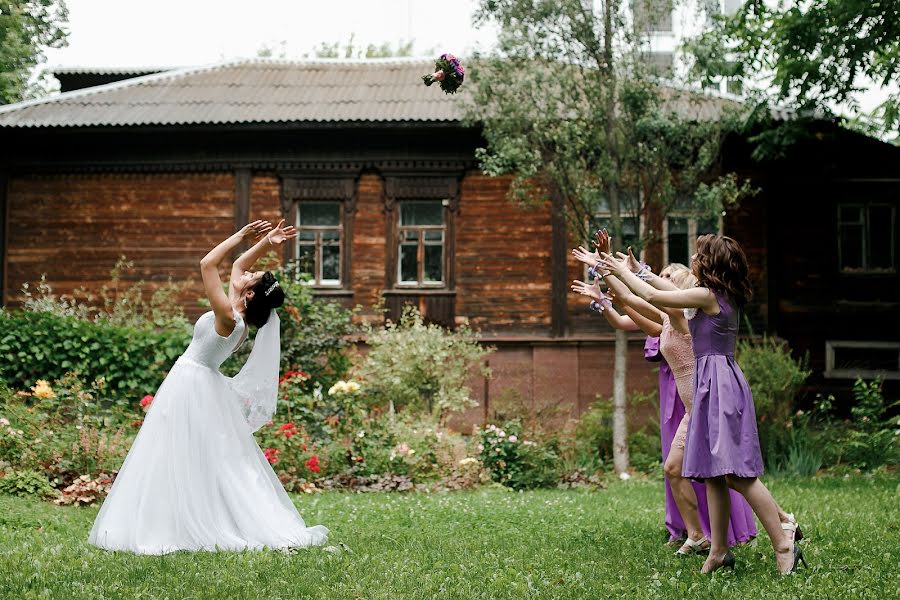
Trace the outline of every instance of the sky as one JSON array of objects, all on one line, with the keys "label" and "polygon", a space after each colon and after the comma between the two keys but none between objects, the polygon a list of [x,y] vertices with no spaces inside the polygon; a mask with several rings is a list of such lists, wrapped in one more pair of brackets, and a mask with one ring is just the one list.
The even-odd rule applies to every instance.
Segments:
[{"label": "sky", "polygon": [[[301,58],[323,43],[348,43],[352,34],[354,46],[380,45],[386,42],[394,46],[412,39],[415,56],[430,56],[450,51],[464,59],[475,49],[489,50],[496,36],[491,28],[475,29],[471,21],[479,0],[75,0],[65,0],[69,10],[69,45],[64,48],[47,50],[45,68],[58,66],[103,67],[170,67],[203,65],[230,59],[255,57],[262,48],[272,48],[274,57]],[[886,98],[886,92],[872,87],[859,96],[864,109],[874,108]]]},{"label": "sky", "polygon": [[476,47],[483,48],[493,41],[493,33],[474,30],[471,20],[477,0],[257,0],[236,2],[232,0],[68,0],[70,34],[68,47],[48,50],[46,66],[179,66],[207,64],[233,58],[254,57],[262,47],[273,47],[276,57],[283,50],[287,58],[300,58],[322,43],[347,42],[354,35],[354,45],[390,43],[394,48],[399,42],[413,40],[416,55],[448,52],[464,56]]}]

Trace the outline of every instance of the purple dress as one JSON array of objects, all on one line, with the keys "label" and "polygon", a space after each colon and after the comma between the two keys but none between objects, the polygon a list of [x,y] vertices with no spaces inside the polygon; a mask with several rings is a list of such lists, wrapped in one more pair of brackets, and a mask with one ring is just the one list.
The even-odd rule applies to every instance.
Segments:
[{"label": "purple dress", "polygon": [[752,396],[745,378],[734,358],[734,352],[739,320],[739,312],[724,293],[715,292],[720,311],[717,315],[708,315],[698,309],[689,321],[696,361],[693,405],[685,450],[683,473],[685,477],[701,479],[731,474],[741,477],[757,477],[764,472]]},{"label": "purple dress", "polygon": [[[685,413],[684,405],[678,394],[674,376],[670,368],[659,352],[659,340],[655,337],[648,337],[645,344],[645,358],[649,361],[659,361],[660,430],[663,464],[667,458],[678,427]],[[752,510],[744,498],[732,490],[729,489],[732,508],[728,531],[728,546],[749,542],[758,534]],[[669,481],[665,478],[665,525],[671,540],[686,538],[686,527],[673,496]],[[698,513],[704,534],[710,538],[710,528],[705,485],[695,480],[692,484],[697,497]]]}]

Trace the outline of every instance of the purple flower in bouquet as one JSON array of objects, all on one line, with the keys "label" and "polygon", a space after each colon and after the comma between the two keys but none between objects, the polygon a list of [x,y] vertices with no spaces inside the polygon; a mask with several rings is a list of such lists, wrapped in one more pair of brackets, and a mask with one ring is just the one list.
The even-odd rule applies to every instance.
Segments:
[{"label": "purple flower in bouquet", "polygon": [[439,82],[441,88],[445,93],[450,94],[455,93],[462,84],[465,76],[465,69],[458,59],[453,55],[448,53],[444,53],[435,61],[435,72],[431,74],[425,75],[422,78],[426,86],[431,86],[434,82]]}]

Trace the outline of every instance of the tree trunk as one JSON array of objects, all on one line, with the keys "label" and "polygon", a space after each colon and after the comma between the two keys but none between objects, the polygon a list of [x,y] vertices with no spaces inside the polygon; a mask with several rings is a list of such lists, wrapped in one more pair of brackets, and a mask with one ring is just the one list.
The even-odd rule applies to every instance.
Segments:
[{"label": "tree trunk", "polygon": [[[604,49],[607,73],[607,88],[606,139],[614,168],[613,175],[607,183],[607,189],[614,243],[622,244],[622,224],[618,177],[619,177],[615,122],[616,106],[616,82],[612,41],[614,34],[613,20],[618,11],[618,2],[614,0],[607,0],[603,5]],[[613,382],[613,459],[615,471],[620,474],[627,471],[629,467],[627,425],[626,378],[627,374],[627,337],[625,331],[617,330],[615,340],[614,377]]]},{"label": "tree trunk", "polygon": [[626,375],[628,342],[626,331],[616,329],[615,348],[614,376],[613,383],[613,460],[616,473],[620,474],[627,471],[629,467],[629,456],[627,418]]}]

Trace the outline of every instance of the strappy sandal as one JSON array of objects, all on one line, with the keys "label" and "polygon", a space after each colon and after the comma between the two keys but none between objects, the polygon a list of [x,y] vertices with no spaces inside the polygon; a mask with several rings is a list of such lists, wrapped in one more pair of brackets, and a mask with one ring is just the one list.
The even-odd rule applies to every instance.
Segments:
[{"label": "strappy sandal", "polygon": [[708,539],[704,535],[700,539],[694,540],[688,537],[682,546],[674,553],[679,556],[687,556],[695,554],[703,554],[708,553],[711,545]]},{"label": "strappy sandal", "polygon": [[803,533],[797,521],[792,513],[787,513],[788,521],[781,524],[783,530],[788,533],[791,543],[798,542],[804,538]]}]

